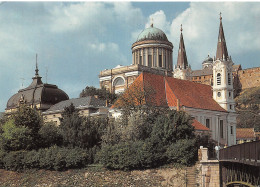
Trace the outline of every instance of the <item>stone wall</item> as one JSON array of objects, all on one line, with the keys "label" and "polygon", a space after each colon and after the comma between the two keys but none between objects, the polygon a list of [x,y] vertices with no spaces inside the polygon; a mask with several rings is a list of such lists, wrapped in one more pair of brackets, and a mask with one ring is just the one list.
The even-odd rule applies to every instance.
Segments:
[{"label": "stone wall", "polygon": [[238,71],[238,77],[240,85],[242,90],[248,88],[256,87],[260,86],[260,67],[255,67],[257,68],[253,68],[241,70]]},{"label": "stone wall", "polygon": [[219,161],[217,160],[208,160],[208,149],[206,148],[201,147],[199,150],[199,154],[200,162],[197,166],[196,165],[198,173],[197,182],[198,183],[200,187],[219,187],[220,185],[220,178]]}]

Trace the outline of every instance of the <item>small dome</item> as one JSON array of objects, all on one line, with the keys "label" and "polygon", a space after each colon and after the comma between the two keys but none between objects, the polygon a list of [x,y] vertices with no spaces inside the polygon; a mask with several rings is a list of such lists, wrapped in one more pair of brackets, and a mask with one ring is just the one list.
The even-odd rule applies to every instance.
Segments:
[{"label": "small dome", "polygon": [[153,27],[153,25],[151,25],[151,27],[144,29],[139,35],[137,39],[137,43],[139,41],[149,40],[153,40],[168,41],[166,34],[161,30],[157,28]]},{"label": "small dome", "polygon": [[213,58],[212,58],[208,55],[206,59],[202,62],[202,64],[207,63],[213,63]]},{"label": "small dome", "polygon": [[67,94],[56,86],[56,85],[42,83],[41,78],[38,74],[38,69],[36,69],[36,73],[34,78],[33,76],[33,82],[26,88],[20,90],[8,100],[6,110],[17,108],[21,103],[30,106],[38,106],[37,109],[42,110],[46,110],[50,108],[50,106],[51,106],[59,102],[64,100],[68,100],[69,98]]}]

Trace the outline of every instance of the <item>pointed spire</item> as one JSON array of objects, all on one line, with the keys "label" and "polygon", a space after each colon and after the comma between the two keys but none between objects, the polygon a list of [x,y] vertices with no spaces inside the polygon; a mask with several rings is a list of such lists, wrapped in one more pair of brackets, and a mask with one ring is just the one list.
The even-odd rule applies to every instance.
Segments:
[{"label": "pointed spire", "polygon": [[38,68],[37,55],[36,53],[36,63],[35,76],[38,77],[39,76],[38,72],[39,72]]},{"label": "pointed spire", "polygon": [[217,46],[216,59],[223,60],[228,60],[228,53],[225,39],[223,26],[222,24],[222,20],[221,11],[220,13],[220,24],[219,31],[218,42]]},{"label": "pointed spire", "polygon": [[43,77],[39,76],[39,72],[38,74],[39,70],[38,67],[37,54],[36,55],[36,64],[35,75],[32,79],[34,80],[32,84],[33,84],[33,83],[37,85],[38,84],[42,84],[41,78]]},{"label": "pointed spire", "polygon": [[182,24],[181,26],[181,30],[180,28],[181,33],[180,38],[179,49],[178,53],[177,66],[178,67],[182,69],[186,69],[188,67],[188,63],[186,53],[184,42],[182,31],[183,31]]}]

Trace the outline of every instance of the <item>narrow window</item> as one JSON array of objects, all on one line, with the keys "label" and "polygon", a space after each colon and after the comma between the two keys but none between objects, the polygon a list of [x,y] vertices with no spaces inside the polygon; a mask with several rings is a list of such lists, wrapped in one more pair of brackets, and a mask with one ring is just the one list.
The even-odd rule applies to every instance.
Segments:
[{"label": "narrow window", "polygon": [[221,85],[221,74],[219,72],[217,75],[217,85]]},{"label": "narrow window", "polygon": [[148,55],[148,66],[151,67],[152,67],[152,55]]},{"label": "narrow window", "polygon": [[220,137],[223,138],[224,136],[224,132],[223,129],[224,131],[223,124],[223,120],[220,120]]},{"label": "narrow window", "polygon": [[139,56],[139,64],[142,65],[142,56]]},{"label": "narrow window", "polygon": [[229,97],[231,97],[231,92],[229,92]]},{"label": "narrow window", "polygon": [[231,75],[232,74],[228,73],[228,85],[231,85]]},{"label": "narrow window", "polygon": [[230,110],[232,110],[232,105],[230,105]]},{"label": "narrow window", "polygon": [[206,127],[209,128],[210,128],[210,119],[206,119]]},{"label": "narrow window", "polygon": [[230,134],[233,135],[233,126],[230,126]]},{"label": "narrow window", "polygon": [[162,67],[162,55],[159,55],[159,67]]}]

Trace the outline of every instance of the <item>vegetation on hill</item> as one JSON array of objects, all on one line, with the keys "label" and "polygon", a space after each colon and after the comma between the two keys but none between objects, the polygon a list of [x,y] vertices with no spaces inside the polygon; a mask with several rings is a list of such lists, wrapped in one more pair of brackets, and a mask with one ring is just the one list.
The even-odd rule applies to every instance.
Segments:
[{"label": "vegetation on hill", "polygon": [[255,87],[253,88],[245,89],[245,90],[241,92],[239,96],[235,98],[236,104],[236,110],[239,115],[238,114],[237,121],[237,127],[240,128],[255,128],[256,131],[260,131],[260,87]]},{"label": "vegetation on hill", "polygon": [[123,117],[116,121],[112,119],[93,117],[85,117],[81,116],[74,106],[72,105],[66,108],[62,115],[60,127],[50,123],[44,124],[40,116],[36,110],[23,106],[17,113],[3,121],[0,127],[0,168],[11,170],[19,170],[35,168],[39,169],[62,170],[66,170],[72,168],[81,168],[94,163],[100,163],[107,168],[112,169],[130,170],[148,168],[161,166],[170,163],[178,163],[184,165],[190,165],[195,161],[196,153],[196,142],[190,116],[185,113],[167,109],[141,108],[131,111],[131,114]]}]

